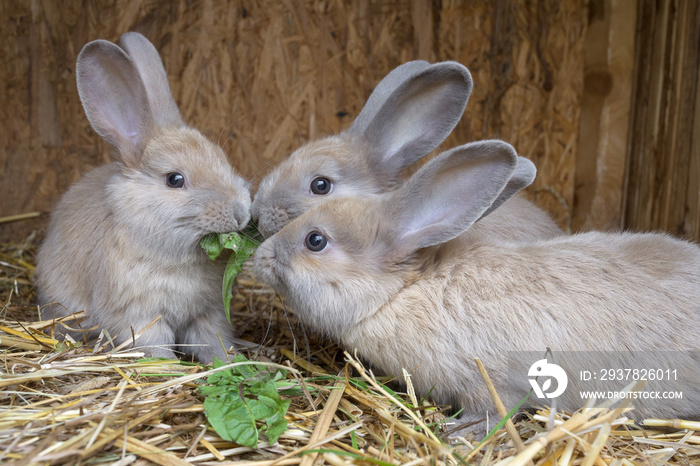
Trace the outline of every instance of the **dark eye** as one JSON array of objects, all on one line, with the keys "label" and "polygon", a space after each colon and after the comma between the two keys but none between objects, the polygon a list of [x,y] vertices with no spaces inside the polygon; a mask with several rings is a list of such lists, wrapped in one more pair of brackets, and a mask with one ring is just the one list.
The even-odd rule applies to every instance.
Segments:
[{"label": "dark eye", "polygon": [[166,175],[166,183],[168,187],[173,188],[183,188],[185,183],[185,179],[183,175],[177,172],[171,172]]},{"label": "dark eye", "polygon": [[318,195],[324,195],[329,193],[332,186],[331,182],[328,178],[322,177],[318,177],[312,180],[310,188],[312,193]]},{"label": "dark eye", "polygon": [[313,231],[308,233],[305,239],[305,245],[308,250],[315,252],[319,252],[323,250],[327,245],[328,241],[324,235],[317,231]]}]

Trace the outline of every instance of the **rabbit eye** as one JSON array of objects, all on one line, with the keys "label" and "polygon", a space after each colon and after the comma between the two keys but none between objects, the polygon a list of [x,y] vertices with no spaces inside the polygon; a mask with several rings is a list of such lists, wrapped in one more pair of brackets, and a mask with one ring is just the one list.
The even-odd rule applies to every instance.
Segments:
[{"label": "rabbit eye", "polygon": [[308,233],[305,239],[305,244],[306,248],[313,252],[319,252],[326,248],[328,241],[324,235],[317,231],[313,231]]},{"label": "rabbit eye", "polygon": [[183,188],[185,183],[185,179],[183,175],[177,172],[171,172],[166,175],[166,183],[168,187],[173,188]]},{"label": "rabbit eye", "polygon": [[332,185],[331,181],[325,177],[317,177],[312,180],[310,188],[312,193],[318,195],[324,195],[329,193],[331,189]]}]

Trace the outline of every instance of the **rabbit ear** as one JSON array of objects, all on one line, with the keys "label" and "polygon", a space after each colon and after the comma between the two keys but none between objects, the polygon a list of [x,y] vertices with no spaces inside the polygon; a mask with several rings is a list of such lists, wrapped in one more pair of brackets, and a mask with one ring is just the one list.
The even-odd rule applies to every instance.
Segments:
[{"label": "rabbit ear", "polygon": [[363,108],[352,124],[351,131],[357,134],[362,134],[366,131],[368,126],[391,94],[400,85],[407,81],[416,74],[430,66],[429,62],[421,60],[410,61],[397,67],[387,74],[377,85],[371,94]]},{"label": "rabbit ear", "polygon": [[494,210],[519,191],[527,187],[534,181],[536,174],[536,166],[529,160],[519,156],[517,160],[517,165],[513,174],[503,190],[492,204],[481,217],[482,218],[489,214]]},{"label": "rabbit ear", "polygon": [[108,142],[117,148],[124,163],[131,165],[135,164],[153,129],[153,120],[148,104],[146,92],[138,72],[129,56],[115,44],[102,40],[96,40],[85,45],[78,56],[76,70],[78,92],[87,117],[95,131]]},{"label": "rabbit ear", "polygon": [[511,177],[517,165],[517,155],[513,147],[503,141],[489,140],[471,143],[443,153],[426,164],[386,201],[384,207],[386,215],[395,229],[393,236],[395,249],[400,254],[409,254],[418,249],[446,242],[456,237],[471,227],[497,199]]},{"label": "rabbit ear", "polygon": [[146,90],[150,107],[156,126],[184,126],[177,106],[172,96],[167,77],[162,61],[155,47],[143,35],[133,32],[122,34],[120,44],[132,60],[140,76]]},{"label": "rabbit ear", "polygon": [[366,113],[367,117],[361,114],[362,118],[348,130],[348,134],[367,143],[369,148],[369,165],[376,173],[394,178],[406,167],[428,154],[447,138],[462,116],[472,89],[472,78],[467,68],[456,62],[444,62],[426,66],[419,61],[392,77],[385,87],[381,82],[380,96],[392,86],[397,86],[384,98],[376,98]]}]

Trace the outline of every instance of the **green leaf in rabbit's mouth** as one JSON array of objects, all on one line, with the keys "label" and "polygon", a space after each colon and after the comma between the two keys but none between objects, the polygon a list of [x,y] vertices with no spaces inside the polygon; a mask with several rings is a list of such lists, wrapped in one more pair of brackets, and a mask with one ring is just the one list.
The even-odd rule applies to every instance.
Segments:
[{"label": "green leaf in rabbit's mouth", "polygon": [[250,225],[240,232],[222,233],[214,233],[204,236],[200,242],[201,247],[203,248],[211,260],[217,259],[223,251],[227,249],[232,251],[227,263],[223,279],[222,292],[225,311],[227,318],[230,323],[230,304],[233,297],[233,293],[232,289],[236,276],[241,272],[244,262],[250,258],[262,241],[262,236],[258,231],[256,225]]}]

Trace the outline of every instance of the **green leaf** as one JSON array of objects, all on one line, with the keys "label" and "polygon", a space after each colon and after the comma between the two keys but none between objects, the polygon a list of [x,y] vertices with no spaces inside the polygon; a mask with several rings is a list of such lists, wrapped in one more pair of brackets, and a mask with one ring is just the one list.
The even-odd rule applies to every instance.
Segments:
[{"label": "green leaf", "polygon": [[287,430],[287,422],[284,416],[285,416],[291,402],[290,400],[282,400],[282,402],[277,405],[277,412],[276,412],[265,420],[267,427],[267,435],[268,439],[271,444],[276,442],[281,434]]},{"label": "green leaf", "polygon": [[230,323],[230,304],[233,298],[233,292],[232,288],[236,277],[242,270],[244,262],[248,260],[258,247],[262,240],[262,236],[254,225],[250,225],[241,232],[236,232],[205,235],[200,242],[201,246],[206,252],[209,258],[213,260],[217,259],[225,249],[231,250],[232,254],[230,255],[225,269],[222,287],[222,295],[226,316]]},{"label": "green leaf", "polygon": [[[285,417],[291,401],[282,399],[278,390],[278,384],[288,385],[286,372],[282,370],[271,371],[263,365],[242,364],[209,375],[207,381],[208,385],[200,387],[200,392],[207,397],[204,402],[205,413],[211,425],[221,438],[246,446],[254,447],[258,442],[260,432],[265,434],[270,443],[274,443],[287,428]],[[234,362],[243,363],[248,361],[242,354],[235,355]],[[213,368],[221,368],[225,363],[215,358]]]},{"label": "green leaf", "polygon": [[220,255],[224,248],[222,244],[219,239],[219,234],[213,233],[205,236],[201,239],[200,244],[207,254],[211,260],[215,260]]},{"label": "green leaf", "polygon": [[[226,365],[227,363],[224,361],[223,361],[217,357],[215,357],[213,364],[213,369],[217,369]],[[234,357],[234,361],[235,363],[235,359]],[[237,354],[236,358],[238,356]]]},{"label": "green leaf", "polygon": [[224,233],[219,235],[219,240],[223,246],[223,248],[229,249],[238,252],[242,247],[244,243],[244,237],[240,234],[236,232],[230,233]]},{"label": "green leaf", "polygon": [[240,397],[231,396],[218,398],[214,397],[207,398],[204,403],[205,413],[210,423],[220,437],[225,440],[237,443],[243,446],[255,447],[258,442],[258,430],[256,424],[255,419],[251,414],[249,409]]},{"label": "green leaf", "polygon": [[223,302],[226,316],[230,324],[231,321],[230,316],[230,305],[233,298],[233,286],[236,276],[242,271],[242,264],[249,256],[242,260],[243,253],[241,255],[234,253],[229,258],[225,269],[222,288]]}]

